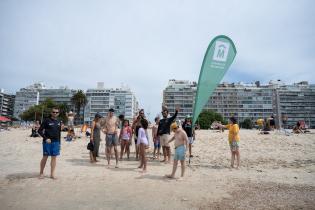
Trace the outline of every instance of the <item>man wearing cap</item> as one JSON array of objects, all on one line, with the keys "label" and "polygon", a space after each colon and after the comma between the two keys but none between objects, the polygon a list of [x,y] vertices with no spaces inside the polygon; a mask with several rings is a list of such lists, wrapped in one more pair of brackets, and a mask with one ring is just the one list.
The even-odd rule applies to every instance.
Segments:
[{"label": "man wearing cap", "polygon": [[171,126],[172,131],[175,133],[174,136],[167,142],[169,143],[175,140],[174,144],[175,146],[175,150],[173,168],[172,172],[170,175],[166,175],[167,178],[175,178],[176,168],[177,170],[178,161],[182,162],[181,163],[181,177],[183,177],[185,172],[185,154],[186,154],[188,138],[184,130],[180,127],[174,122]]},{"label": "man wearing cap", "polygon": [[175,119],[177,115],[179,108],[180,107],[176,107],[175,112],[175,114],[171,117],[167,118],[167,117],[169,113],[167,108],[165,107],[163,107],[162,113],[163,119],[160,120],[157,133],[160,138],[160,142],[162,147],[164,159],[160,162],[170,162],[171,153],[169,144],[168,142],[170,138],[170,126]]},{"label": "man wearing cap", "polygon": [[118,131],[119,119],[115,116],[114,115],[114,109],[110,108],[107,116],[104,120],[103,127],[103,132],[105,133],[106,137],[105,142],[106,140],[106,150],[105,152],[108,163],[109,166],[110,164],[111,152],[111,148],[114,147],[115,156],[116,160],[116,166],[114,167],[118,168],[118,150],[117,152],[118,137],[117,135]]}]

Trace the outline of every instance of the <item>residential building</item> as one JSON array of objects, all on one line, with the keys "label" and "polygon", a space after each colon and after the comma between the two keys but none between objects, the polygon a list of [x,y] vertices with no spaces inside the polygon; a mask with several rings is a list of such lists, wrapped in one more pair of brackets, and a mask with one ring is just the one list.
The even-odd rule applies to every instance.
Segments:
[{"label": "residential building", "polygon": [[3,89],[1,89],[0,92],[0,116],[4,116],[10,118],[14,117],[13,116],[13,112],[14,106],[15,95],[5,93]]}]

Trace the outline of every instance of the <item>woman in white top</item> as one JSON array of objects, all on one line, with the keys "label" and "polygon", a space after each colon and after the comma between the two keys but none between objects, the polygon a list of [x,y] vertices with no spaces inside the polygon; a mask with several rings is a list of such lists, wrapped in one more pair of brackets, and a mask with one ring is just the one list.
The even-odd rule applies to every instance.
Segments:
[{"label": "woman in white top", "polygon": [[149,144],[146,133],[146,131],[148,127],[148,121],[142,118],[140,122],[141,126],[138,131],[137,145],[138,144],[140,148],[139,157],[140,155],[140,166],[137,168],[143,168],[143,171],[141,172],[145,173],[146,171],[147,162],[146,153],[145,151]]}]

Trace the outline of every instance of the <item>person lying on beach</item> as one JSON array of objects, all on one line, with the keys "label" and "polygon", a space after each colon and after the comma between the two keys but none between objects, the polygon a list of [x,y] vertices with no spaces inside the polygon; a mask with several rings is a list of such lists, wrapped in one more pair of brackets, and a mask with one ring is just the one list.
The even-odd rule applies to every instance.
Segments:
[{"label": "person lying on beach", "polygon": [[178,161],[180,161],[181,165],[181,178],[184,177],[185,169],[185,157],[187,149],[188,143],[188,138],[186,132],[174,122],[171,126],[172,131],[175,133],[174,136],[167,142],[169,143],[175,140],[174,145],[175,143],[175,150],[173,167],[172,172],[170,175],[165,175],[165,177],[170,178],[175,178],[175,174],[177,169]]}]

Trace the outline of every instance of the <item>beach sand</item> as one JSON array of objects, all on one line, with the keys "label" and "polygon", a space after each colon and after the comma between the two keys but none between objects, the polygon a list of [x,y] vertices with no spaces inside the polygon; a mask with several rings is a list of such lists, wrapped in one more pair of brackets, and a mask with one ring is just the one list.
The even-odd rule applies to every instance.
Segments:
[{"label": "beach sand", "polygon": [[[221,133],[216,131],[206,130],[197,130],[197,139],[193,146],[193,157],[190,164],[187,168],[185,178],[172,180],[164,178],[165,174],[171,173],[172,165],[161,163],[156,160],[149,160],[147,173],[143,175],[137,167],[139,163],[135,161],[133,152],[130,161],[125,160],[121,161],[118,170],[114,166],[114,160],[109,169],[104,158],[104,135],[100,150],[100,162],[93,164],[89,163],[89,154],[86,146],[89,140],[84,138],[71,142],[62,141],[61,156],[57,158],[56,180],[49,179],[50,167],[50,159],[48,160],[45,171],[46,178],[38,180],[39,165],[42,155],[42,138],[29,138],[30,130],[14,129],[10,131],[0,131],[1,154],[0,165],[0,209],[73,209],[77,210],[86,209],[229,209],[315,209],[315,130],[311,130],[312,134],[294,134],[287,136],[277,131],[272,132],[268,135],[262,135],[256,130],[240,130],[241,169],[229,169],[230,161],[230,154],[227,138],[228,132]],[[181,176],[179,166],[175,177]]]}]

